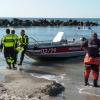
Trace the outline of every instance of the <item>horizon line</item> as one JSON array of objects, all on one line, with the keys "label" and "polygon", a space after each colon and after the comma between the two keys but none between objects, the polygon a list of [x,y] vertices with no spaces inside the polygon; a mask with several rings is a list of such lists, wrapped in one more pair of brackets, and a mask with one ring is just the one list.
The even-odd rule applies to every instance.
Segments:
[{"label": "horizon line", "polygon": [[1,18],[37,18],[50,19],[60,18],[63,19],[63,18],[70,19],[75,19],[73,18],[80,19],[78,18],[83,19],[100,19],[100,17],[0,17]]}]

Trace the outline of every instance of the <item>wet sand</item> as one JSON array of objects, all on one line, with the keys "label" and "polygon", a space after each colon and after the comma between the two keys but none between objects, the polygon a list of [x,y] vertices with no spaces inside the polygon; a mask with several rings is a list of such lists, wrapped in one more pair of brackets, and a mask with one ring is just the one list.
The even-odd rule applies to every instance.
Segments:
[{"label": "wet sand", "polygon": [[[68,59],[57,62],[55,61],[42,62],[24,63],[23,66],[24,70],[20,71],[14,70],[8,70],[6,69],[2,70],[1,68],[0,73],[0,99],[7,100],[100,100],[100,87],[99,88],[95,88],[91,86],[84,86],[84,79],[83,75],[84,69],[83,58],[81,57],[78,58]],[[53,79],[59,81],[57,82],[63,83],[65,87],[65,91],[62,95],[55,97],[51,97],[40,92],[41,88],[42,88],[51,83]],[[90,84],[92,85],[92,72],[89,79]],[[100,86],[100,80],[100,78],[98,82]],[[51,79],[49,80],[46,79]]]},{"label": "wet sand", "polygon": [[[27,73],[20,71],[9,70],[5,69],[6,70],[0,70],[0,75],[4,77],[4,79],[0,80],[0,100],[49,100],[51,99],[48,95],[44,95],[46,94],[40,92],[41,89],[45,87],[45,86],[50,84],[52,81],[47,80],[40,78],[36,78],[32,76]],[[56,98],[56,100],[60,100],[58,99]],[[53,100],[53,97],[52,99]],[[55,97],[54,99],[55,100]]]},{"label": "wet sand", "polygon": [[[84,77],[83,72],[84,74],[84,69],[83,58],[81,57],[79,57],[75,59],[76,58],[74,58],[67,61],[66,62],[66,68],[65,72],[66,70],[65,74],[66,72],[66,77],[64,81],[65,87],[66,88],[64,96],[66,98],[63,100],[100,100],[100,87],[97,88],[93,87],[92,74],[91,72],[89,79],[89,84],[90,82],[91,86],[84,86]],[[100,80],[99,78],[98,83],[100,86]]]}]

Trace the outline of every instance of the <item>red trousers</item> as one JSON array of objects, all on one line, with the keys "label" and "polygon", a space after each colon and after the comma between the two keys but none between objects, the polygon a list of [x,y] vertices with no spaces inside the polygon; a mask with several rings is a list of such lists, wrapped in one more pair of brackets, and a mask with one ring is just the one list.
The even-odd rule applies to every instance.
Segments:
[{"label": "red trousers", "polygon": [[85,67],[86,68],[84,73],[84,77],[87,78],[89,78],[89,76],[92,69],[93,76],[93,80],[98,80],[99,74],[99,65],[91,64],[86,64]]}]

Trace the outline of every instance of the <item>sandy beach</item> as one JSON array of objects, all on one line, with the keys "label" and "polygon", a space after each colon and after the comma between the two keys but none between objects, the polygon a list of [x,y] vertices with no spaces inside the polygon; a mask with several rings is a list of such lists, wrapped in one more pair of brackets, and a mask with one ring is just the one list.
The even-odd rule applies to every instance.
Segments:
[{"label": "sandy beach", "polygon": [[[96,88],[91,86],[94,84],[93,83],[92,78],[92,72],[89,79],[90,86],[84,86],[84,76],[83,78],[84,66],[82,60],[84,58],[80,57],[76,57],[78,58],[74,58],[61,61],[48,61],[44,62],[23,63],[23,67],[22,65],[23,70],[16,70],[0,69],[0,100],[100,100],[100,87]],[[50,96],[47,94],[46,94],[41,91],[42,90],[48,85],[52,84],[53,80],[57,80],[59,83],[64,85],[65,89],[65,91],[61,94],[57,96]],[[5,68],[7,66],[1,66],[1,68]],[[100,86],[100,80],[99,78],[98,83]],[[24,60],[27,62],[26,59]],[[17,67],[19,67],[18,65]]]},{"label": "sandy beach", "polygon": [[40,78],[37,78],[32,76],[27,73],[23,72],[24,71],[11,70],[3,69],[5,70],[0,70],[0,76],[4,77],[2,78],[4,79],[0,80],[0,100],[50,100],[52,98],[52,100],[54,99],[55,100],[60,100],[56,97],[57,98],[53,97],[49,97],[51,96],[46,95],[43,93],[41,93],[41,89],[45,87],[45,86],[50,84],[53,82],[51,81]]}]

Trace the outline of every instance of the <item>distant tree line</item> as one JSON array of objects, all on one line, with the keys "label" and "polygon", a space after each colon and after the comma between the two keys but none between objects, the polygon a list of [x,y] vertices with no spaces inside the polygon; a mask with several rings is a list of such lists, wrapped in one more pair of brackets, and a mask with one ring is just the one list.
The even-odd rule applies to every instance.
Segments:
[{"label": "distant tree line", "polygon": [[44,19],[32,20],[26,19],[28,20],[17,19],[19,18],[14,18],[10,21],[7,19],[0,19],[0,27],[5,27],[9,26],[14,27],[23,27],[38,26],[84,26],[82,25],[89,26],[97,26],[100,25],[96,22],[94,22],[86,21],[86,22],[74,20],[71,19],[67,21],[56,20],[52,19],[50,20]]}]

